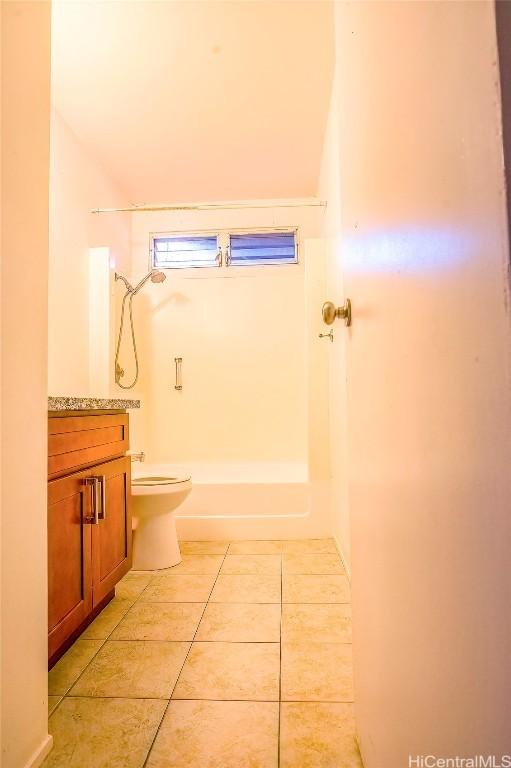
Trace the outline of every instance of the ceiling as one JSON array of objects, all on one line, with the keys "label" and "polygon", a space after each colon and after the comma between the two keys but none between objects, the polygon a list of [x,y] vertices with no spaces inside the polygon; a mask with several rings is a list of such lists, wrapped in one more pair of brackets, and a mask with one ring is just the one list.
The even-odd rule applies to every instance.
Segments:
[{"label": "ceiling", "polygon": [[333,71],[333,12],[330,0],[232,0],[159,0],[82,1],[57,0],[53,5],[52,48],[52,83],[54,104],[72,130],[126,194],[128,203],[297,197],[315,195]]}]

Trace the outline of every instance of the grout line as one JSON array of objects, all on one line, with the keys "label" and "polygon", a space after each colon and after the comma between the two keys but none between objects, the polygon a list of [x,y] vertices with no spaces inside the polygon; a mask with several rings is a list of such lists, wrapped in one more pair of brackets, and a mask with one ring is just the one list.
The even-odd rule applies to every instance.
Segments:
[{"label": "grout line", "polygon": [[191,605],[208,602],[214,605],[279,605],[280,601],[269,602],[267,601],[256,602],[250,601],[232,601],[203,599],[205,600],[189,601],[180,600],[178,601],[161,600],[145,601],[141,601],[145,605],[159,605],[157,604],[166,605],[170,604]]},{"label": "grout line", "polygon": [[[91,658],[85,667],[80,673],[79,675],[67,689],[65,694],[63,694],[63,698],[67,697],[71,690],[78,682],[92,663],[118,626],[127,614],[139,600],[141,596],[149,586],[151,583],[152,577],[146,586],[135,599],[128,609],[119,619],[119,620],[104,639],[82,638],[85,640],[89,640],[93,642],[101,642],[101,643],[96,652]],[[71,648],[83,637],[80,635],[70,648]],[[97,618],[104,612],[101,611]],[[128,600],[131,598],[119,598]],[[103,609],[104,611],[110,603]],[[52,716],[57,708],[52,712]],[[118,596],[116,594],[113,599]],[[61,702],[59,702],[59,707]]]},{"label": "grout line", "polygon": [[[116,638],[107,641],[111,644],[142,643],[148,644],[152,643],[163,644],[178,644],[194,642],[203,644],[207,643],[216,644],[228,644],[245,645],[249,644],[260,645],[276,645],[282,643],[282,639],[252,640],[226,640],[196,639],[195,634],[194,636],[181,639],[170,639],[136,638]],[[285,642],[294,644],[298,642],[304,644],[318,645],[327,644],[352,645],[352,641],[342,640],[290,640]],[[67,694],[57,693],[48,695],[63,696]],[[106,642],[101,647],[105,646]]]},{"label": "grout line", "polygon": [[[207,600],[213,605],[280,605],[282,601],[267,602],[269,601],[229,601]],[[143,605],[189,605],[204,604],[206,600],[197,600],[191,601],[177,600],[173,601],[169,600],[154,600],[152,601],[141,601]],[[316,601],[312,602],[300,600],[295,600],[291,601],[284,601],[284,605],[351,605],[351,601]],[[93,639],[91,638],[83,638],[86,639]]]},{"label": "grout line", "polygon": [[167,705],[165,708],[161,719],[156,730],[154,737],[150,745],[145,759],[141,768],[146,768],[152,750],[161,728],[164,719],[169,709],[172,698],[177,685],[191,650],[200,625],[220,573],[221,568],[227,556],[228,547],[227,548],[213,583],[207,599],[204,604],[204,608],[198,623],[188,650],[184,659],[169,697]]},{"label": "grout line", "polygon": [[346,572],[343,570],[342,572],[326,573],[316,572],[310,573],[312,572],[294,572],[290,573],[286,572],[285,575],[294,577],[295,576],[307,576],[311,577],[318,576],[344,576],[347,578]]},{"label": "grout line", "polygon": [[351,605],[351,601],[333,602],[327,602],[323,601],[319,602],[297,601],[287,601],[282,604],[287,605],[312,605],[310,606],[319,605],[317,606],[324,605],[322,606],[328,605],[332,606]]},{"label": "grout line", "polygon": [[[206,608],[210,601],[211,595],[217,580],[221,570],[219,570],[211,588],[207,600],[187,603],[166,602],[160,601],[151,603],[140,600],[144,592],[151,586],[152,578],[123,615],[119,617],[118,621],[105,638],[86,638],[78,637],[75,642],[81,639],[102,643],[75,680],[70,685],[63,694],[49,694],[62,696],[61,700],[49,716],[53,715],[63,699],[68,696],[71,690],[79,681],[107,642],[194,642],[198,629]],[[112,635],[137,602],[147,605],[176,604],[204,604],[204,609],[200,618],[192,640],[110,640]],[[202,640],[196,642],[253,643],[281,643],[281,637],[279,641],[267,640],[269,641],[218,641]],[[212,605],[277,605],[280,603],[251,603],[243,602],[237,603],[217,602],[213,602]],[[351,603],[285,603],[291,605],[351,605]],[[282,572],[281,574],[281,621],[282,619]],[[353,643],[347,642],[342,642],[338,644],[350,645]]]},{"label": "grout line", "polygon": [[[188,638],[180,640],[174,639],[170,640],[150,639],[115,639],[107,641],[110,643],[153,643],[165,644],[178,643],[182,644],[187,642],[204,643],[231,644],[243,645],[250,644],[254,644],[275,645],[279,644],[280,640],[218,640],[195,640],[195,633],[192,638]],[[61,694],[51,694],[54,695],[63,695]],[[352,643],[343,643],[347,645]],[[333,641],[325,641],[329,643]]]},{"label": "grout line", "polygon": [[[155,639],[151,638],[147,639],[133,638],[107,640],[111,644],[142,643],[148,644],[152,643],[163,644],[179,644],[195,642],[197,644],[226,644],[245,645],[249,644],[258,645],[277,645],[282,643],[282,639],[260,640],[222,640],[196,639],[194,634],[193,638],[177,639]],[[342,640],[289,640],[285,643],[295,644],[297,643],[315,645],[329,644],[348,645],[352,645],[352,641]],[[57,693],[48,695],[57,696],[64,696],[68,694]],[[101,647],[101,648],[106,644],[106,640]],[[74,682],[71,687],[75,685]]]},{"label": "grout line", "polygon": [[[242,702],[279,704],[276,699],[255,699],[251,698],[247,699],[193,698],[183,698],[175,697],[170,700],[166,698],[145,696],[103,696],[71,695],[64,698],[73,699],[91,699],[95,700],[112,699],[121,699],[125,701],[165,701],[170,703],[170,701],[205,701],[228,702]],[[351,704],[355,703],[353,699],[336,700],[324,699],[286,699],[279,703],[285,704],[292,703]]]},{"label": "grout line", "polygon": [[351,567],[348,563],[345,554],[338,538],[334,535],[333,539],[336,547],[336,550],[342,565],[346,573],[347,578],[351,586],[352,577]]},{"label": "grout line", "polygon": [[[299,572],[287,572],[283,574],[287,577],[301,576],[318,577],[331,577],[335,576],[348,578],[345,571],[340,572],[336,571],[332,572],[313,572],[315,573],[297,571]],[[167,577],[171,578],[184,576],[203,577],[217,575],[214,573],[205,573],[183,572],[181,571],[177,573],[155,573],[151,578],[158,578]],[[260,572],[246,573],[228,572],[224,571],[218,574],[224,576],[264,577],[262,578],[274,577],[278,577],[280,574],[271,572],[261,573]],[[247,555],[247,557],[253,557],[253,555]],[[119,598],[122,599],[130,599],[128,598]]]},{"label": "grout line", "polygon": [[[281,561],[280,576],[280,602],[236,602],[212,601],[211,597],[220,575],[263,577],[273,576],[278,574],[226,574],[221,572],[228,554],[232,554],[231,549],[233,542],[229,542],[225,552],[214,555],[223,558],[216,574],[171,573],[163,574],[154,571],[146,572],[149,577],[148,583],[135,598],[116,596],[120,600],[130,601],[130,606],[120,617],[105,638],[83,638],[101,643],[96,652],[76,679],[64,694],[51,694],[60,696],[60,700],[52,711],[51,716],[57,711],[66,698],[82,699],[113,699],[166,701],[167,703],[144,761],[143,768],[147,766],[149,758],[165,717],[169,709],[171,701],[199,701],[276,703],[276,700],[260,699],[188,698],[172,698],[194,643],[210,643],[279,644],[278,749],[277,764],[280,768],[281,726],[282,704],[293,703],[317,703],[353,705],[353,699],[346,700],[302,699],[282,699],[282,624],[284,604],[318,606],[322,605],[339,606],[351,606],[351,600],[340,602],[283,602],[283,586],[284,576],[306,576],[311,577],[334,576],[347,576],[346,570],[340,573],[300,573],[284,574],[284,562],[286,554],[303,556],[312,555],[329,555],[335,553],[305,553],[267,552],[241,553],[241,557],[245,556],[252,557],[260,555],[278,555]],[[149,697],[89,696],[71,695],[71,691],[88,669],[107,642],[140,642],[189,643],[189,647],[169,697]],[[209,604],[214,605],[280,605],[280,627],[279,640],[236,641],[218,640],[196,640],[197,634],[207,608]],[[202,612],[191,640],[110,640],[111,636],[137,603],[144,605],[203,605]],[[182,601],[146,601],[141,598],[155,582],[156,578],[161,575],[174,576],[215,576],[206,600]],[[333,642],[333,644],[352,646],[351,642]],[[315,645],[322,644],[309,642]]]},{"label": "grout line", "polygon": [[[327,704],[354,704],[354,699],[335,700],[327,699],[283,699],[280,703],[275,699],[232,699],[192,698],[185,699],[183,698],[173,698],[172,701],[198,701],[239,702],[268,703],[279,704],[279,711],[280,709],[280,704],[296,703]],[[279,740],[280,738],[280,722],[279,724]]]},{"label": "grout line", "polygon": [[[48,711],[48,721],[53,714],[54,714],[66,697],[65,695],[59,694],[48,694],[48,699],[53,696],[59,699],[55,705],[51,710],[51,711]],[[48,709],[49,710],[49,706]]]},{"label": "grout line", "polygon": [[[290,601],[280,601],[286,605],[351,605],[351,601],[346,600],[342,601],[317,601],[294,600]],[[152,601],[140,601],[144,605],[193,605],[204,604],[206,600],[183,601],[183,600],[156,600]],[[259,602],[245,601],[207,601],[214,605],[279,605],[281,602],[269,602],[263,601]],[[124,619],[133,606],[133,604],[120,619]],[[80,638],[76,639],[94,639],[99,640],[103,638]]]}]

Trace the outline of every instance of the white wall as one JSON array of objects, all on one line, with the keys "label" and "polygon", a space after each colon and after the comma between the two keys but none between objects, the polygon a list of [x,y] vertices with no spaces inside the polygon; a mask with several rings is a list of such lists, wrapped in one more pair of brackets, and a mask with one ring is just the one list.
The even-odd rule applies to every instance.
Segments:
[{"label": "white wall", "polygon": [[47,577],[46,532],[47,424],[47,322],[48,212],[50,98],[50,7],[47,2],[7,2],[1,4],[2,114],[2,213],[1,314],[2,336],[1,365],[1,509],[2,513],[1,572],[1,764],[3,768],[23,768],[36,765],[51,744],[47,728]]},{"label": "white wall", "polygon": [[[122,193],[106,175],[96,160],[88,153],[56,111],[52,109],[51,132],[50,216],[49,307],[48,352],[48,384],[50,394],[73,396],[85,395],[100,396],[109,395],[108,391],[98,391],[98,381],[103,379],[89,369],[89,350],[94,345],[89,343],[90,315],[89,291],[95,291],[96,287],[90,280],[90,248],[110,247],[112,261],[122,271],[130,268],[130,229],[129,214],[96,215],[91,213],[92,208],[124,205],[126,200]],[[105,327],[103,333],[113,336],[113,328]],[[104,286],[98,286],[103,293]]]},{"label": "white wall", "polygon": [[[493,4],[489,2],[425,3],[339,3],[336,8],[337,83],[335,93],[338,127],[329,135],[325,164],[337,163],[340,223],[331,258],[353,303],[353,327],[345,335],[349,462],[335,471],[347,473],[352,532],[353,610],[357,725],[366,768],[400,768],[408,765],[408,754],[446,757],[511,753],[510,711],[511,583],[509,576],[511,472],[510,334],[507,238]],[[340,416],[332,412],[332,431],[341,428]],[[331,286],[332,299],[341,284],[336,279]]]},{"label": "white wall", "polygon": [[[300,264],[296,266],[210,270],[167,271],[167,281],[162,284],[149,284],[135,300],[141,369],[141,385],[145,399],[146,425],[142,444],[133,447],[144,448],[151,460],[181,462],[308,462],[308,331],[305,270],[305,240],[318,234],[319,208],[254,210],[188,213],[141,213],[133,215],[133,262],[136,281],[149,269],[149,238],[151,232],[239,227],[300,226]],[[183,356],[183,392],[174,390],[174,359]]]}]

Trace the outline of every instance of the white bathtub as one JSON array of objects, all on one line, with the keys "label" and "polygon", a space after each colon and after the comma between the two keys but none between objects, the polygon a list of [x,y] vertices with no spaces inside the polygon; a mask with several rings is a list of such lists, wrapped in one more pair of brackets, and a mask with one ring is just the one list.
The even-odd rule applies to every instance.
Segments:
[{"label": "white bathtub", "polygon": [[260,539],[289,538],[328,535],[328,525],[319,520],[317,515],[312,515],[311,495],[313,490],[309,481],[307,464],[298,463],[255,463],[203,464],[194,463],[166,465],[167,471],[171,468],[180,474],[191,474],[193,489],[186,501],[176,510],[176,521],[179,538],[192,540],[256,538]]}]

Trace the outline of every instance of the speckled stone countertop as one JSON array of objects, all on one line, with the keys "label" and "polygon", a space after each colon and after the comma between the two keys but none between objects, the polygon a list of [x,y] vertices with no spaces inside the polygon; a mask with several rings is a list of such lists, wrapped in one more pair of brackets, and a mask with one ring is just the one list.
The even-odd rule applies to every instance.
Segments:
[{"label": "speckled stone countertop", "polygon": [[140,408],[140,400],[117,398],[101,398],[79,397],[48,397],[48,410],[51,411],[114,410],[120,410]]}]

